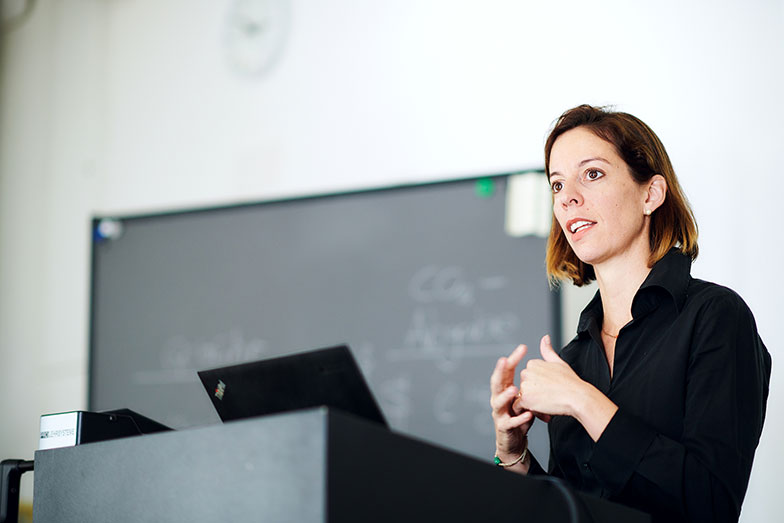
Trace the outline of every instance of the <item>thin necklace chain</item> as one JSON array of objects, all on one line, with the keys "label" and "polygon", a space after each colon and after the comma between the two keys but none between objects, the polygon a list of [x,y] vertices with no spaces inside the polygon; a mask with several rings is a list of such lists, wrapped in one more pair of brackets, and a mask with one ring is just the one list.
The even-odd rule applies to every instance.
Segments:
[{"label": "thin necklace chain", "polygon": [[619,334],[617,335],[615,335],[611,334],[603,329],[602,328],[602,333],[604,333],[606,335],[615,339],[617,339]]}]

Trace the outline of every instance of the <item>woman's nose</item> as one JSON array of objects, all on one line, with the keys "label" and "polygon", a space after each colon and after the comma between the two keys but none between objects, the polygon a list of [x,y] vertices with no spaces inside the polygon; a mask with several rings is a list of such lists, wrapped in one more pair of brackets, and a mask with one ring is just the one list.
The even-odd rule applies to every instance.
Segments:
[{"label": "woman's nose", "polygon": [[582,195],[577,188],[570,187],[566,186],[557,195],[557,199],[559,204],[565,209],[573,205],[581,205],[583,201]]}]

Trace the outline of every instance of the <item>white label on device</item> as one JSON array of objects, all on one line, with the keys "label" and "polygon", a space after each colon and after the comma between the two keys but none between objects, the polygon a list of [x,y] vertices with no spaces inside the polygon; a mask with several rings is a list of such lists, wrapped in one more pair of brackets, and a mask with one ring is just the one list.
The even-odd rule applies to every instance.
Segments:
[{"label": "white label on device", "polygon": [[48,449],[72,446],[76,446],[79,412],[67,412],[63,413],[46,415],[41,416],[40,425],[40,431],[39,450],[44,450]]}]

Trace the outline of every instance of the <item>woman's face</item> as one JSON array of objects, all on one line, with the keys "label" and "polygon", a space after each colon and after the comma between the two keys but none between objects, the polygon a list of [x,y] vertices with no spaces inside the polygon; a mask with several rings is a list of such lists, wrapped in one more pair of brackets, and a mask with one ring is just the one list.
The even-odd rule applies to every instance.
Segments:
[{"label": "woman's face", "polygon": [[632,256],[648,257],[650,253],[648,234],[648,221],[645,215],[648,192],[647,185],[640,185],[632,177],[628,167],[617,153],[613,145],[603,140],[583,126],[564,132],[555,142],[550,153],[550,183],[553,194],[553,206],[554,214],[568,242],[581,261],[596,266],[607,261]]}]

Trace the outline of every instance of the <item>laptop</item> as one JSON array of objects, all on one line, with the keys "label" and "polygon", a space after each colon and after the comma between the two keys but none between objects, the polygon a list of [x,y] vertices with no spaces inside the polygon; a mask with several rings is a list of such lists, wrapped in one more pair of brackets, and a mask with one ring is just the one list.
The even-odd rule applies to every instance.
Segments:
[{"label": "laptop", "polygon": [[334,347],[298,353],[274,358],[197,372],[221,420],[227,421],[321,406],[331,407],[389,427],[348,347],[343,345]]}]

